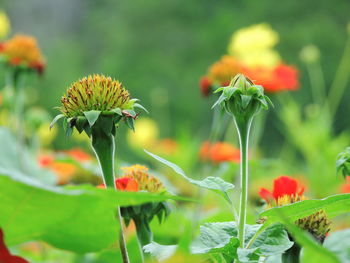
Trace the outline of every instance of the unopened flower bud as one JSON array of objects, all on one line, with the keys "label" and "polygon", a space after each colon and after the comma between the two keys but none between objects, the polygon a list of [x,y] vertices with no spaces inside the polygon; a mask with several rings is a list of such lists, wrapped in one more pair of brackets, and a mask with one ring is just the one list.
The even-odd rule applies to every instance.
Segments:
[{"label": "unopened flower bud", "polygon": [[314,45],[308,45],[304,47],[303,48],[300,53],[300,59],[305,63],[310,64],[315,62],[319,60],[320,56],[320,52],[318,48]]}]

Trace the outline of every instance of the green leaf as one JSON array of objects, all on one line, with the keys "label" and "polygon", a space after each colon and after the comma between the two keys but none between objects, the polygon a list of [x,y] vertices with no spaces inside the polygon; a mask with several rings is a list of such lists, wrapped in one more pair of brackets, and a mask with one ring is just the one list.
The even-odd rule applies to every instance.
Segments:
[{"label": "green leaf", "polygon": [[58,114],[52,121],[50,124],[50,129],[52,129],[52,128],[57,121],[64,117],[66,117],[62,114]]},{"label": "green leaf", "polygon": [[323,246],[335,254],[339,258],[341,262],[350,262],[350,229],[345,229],[347,230],[344,230],[333,232],[326,238],[324,243]]},{"label": "green leaf", "polygon": [[231,201],[227,193],[228,191],[233,189],[234,185],[230,183],[226,182],[222,179],[218,177],[214,177],[210,176],[202,180],[195,180],[188,177],[186,175],[182,169],[178,166],[154,154],[149,152],[146,150],[144,150],[146,153],[162,163],[173,169],[175,172],[183,177],[188,181],[193,184],[203,188],[209,189],[222,196],[229,202],[231,202]]},{"label": "green leaf", "polygon": [[254,237],[254,239],[249,241],[249,247],[244,249],[240,248],[237,251],[238,257],[240,262],[257,262],[261,255],[266,257],[274,255],[280,255],[291,247],[292,247],[294,243],[290,241],[287,233],[283,225],[279,224],[275,224],[271,226],[264,229],[266,227],[261,227]]},{"label": "green leaf", "polygon": [[118,241],[118,225],[115,214],[117,205],[124,206],[137,205],[143,203],[164,201],[168,199],[180,200],[184,198],[163,194],[152,194],[145,192],[118,192],[111,189],[99,189],[88,185],[67,188],[57,187],[49,187],[28,177],[0,175],[0,226],[6,234],[6,241],[8,245],[14,245],[34,240],[44,240],[55,247],[81,253],[103,250]]},{"label": "green leaf", "polygon": [[247,107],[252,99],[252,96],[246,95],[241,95],[242,105],[243,109],[247,108]]},{"label": "green leaf", "polygon": [[178,246],[176,245],[161,245],[155,242],[153,242],[149,244],[143,247],[143,248],[146,253],[150,253],[153,257],[156,257],[158,261],[162,261],[167,259],[171,257],[176,251]]},{"label": "green leaf", "polygon": [[265,224],[269,225],[280,221],[280,216],[281,212],[288,220],[294,221],[298,219],[303,218],[312,214],[322,209],[331,218],[341,214],[346,213],[350,211],[350,194],[338,194],[340,195],[335,195],[319,200],[307,200],[303,201],[280,207],[275,207],[267,210],[261,213],[260,217],[267,217]]},{"label": "green leaf", "polygon": [[90,127],[94,125],[101,113],[101,111],[92,110],[90,111],[83,112],[86,118],[87,119],[90,126]]},{"label": "green leaf", "polygon": [[[215,253],[223,254],[224,257],[228,257],[232,260],[237,257],[237,249],[239,245],[239,241],[237,237],[238,233],[237,226],[235,222],[221,222],[217,223],[208,223],[200,227],[200,235],[198,240],[196,240],[191,249],[193,254],[217,254]],[[245,242],[249,241],[252,237],[258,230],[262,225],[246,225]]]}]

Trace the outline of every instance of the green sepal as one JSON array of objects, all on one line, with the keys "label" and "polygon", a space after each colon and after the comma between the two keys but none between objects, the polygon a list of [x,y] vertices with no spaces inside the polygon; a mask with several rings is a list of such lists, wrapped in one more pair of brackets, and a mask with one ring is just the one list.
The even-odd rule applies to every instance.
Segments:
[{"label": "green sepal", "polygon": [[135,131],[134,125],[134,121],[133,117],[126,117],[125,121],[127,126],[132,130]]},{"label": "green sepal", "polygon": [[115,113],[121,116],[123,116],[122,112],[120,108],[115,108],[110,111],[114,113]]},{"label": "green sepal", "polygon": [[149,113],[147,109],[145,107],[138,103],[136,103],[132,106],[134,106],[134,108],[139,108],[143,110],[147,113]]},{"label": "green sepal", "polygon": [[81,116],[77,117],[77,118],[75,122],[75,125],[74,125],[77,130],[80,134],[84,131],[85,127],[88,123],[86,118]]},{"label": "green sepal", "polygon": [[93,126],[99,117],[101,113],[101,111],[92,110],[90,111],[83,112],[83,113],[87,120],[91,128]]},{"label": "green sepal", "polygon": [[60,119],[65,117],[65,115],[63,114],[59,114],[56,116],[55,117],[50,124],[50,129],[52,129],[52,128],[59,119],[60,121]]}]

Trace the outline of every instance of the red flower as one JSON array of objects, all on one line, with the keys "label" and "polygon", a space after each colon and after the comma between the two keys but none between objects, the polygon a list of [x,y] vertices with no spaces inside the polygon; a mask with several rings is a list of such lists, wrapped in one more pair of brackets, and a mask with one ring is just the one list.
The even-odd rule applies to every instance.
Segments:
[{"label": "red flower", "polygon": [[350,177],[347,177],[347,182],[342,185],[341,188],[341,193],[350,193]]},{"label": "red flower", "polygon": [[[115,181],[116,186],[118,190],[122,191],[137,192],[139,187],[137,181],[131,178],[125,177],[120,177],[122,178],[117,178]],[[105,185],[102,184],[97,187],[99,188],[105,188]]]},{"label": "red flower", "polygon": [[211,91],[212,82],[211,81],[208,77],[202,77],[200,80],[200,88],[201,94],[205,97],[209,96]]},{"label": "red flower", "polygon": [[86,162],[91,160],[92,159],[91,155],[90,155],[82,150],[78,148],[73,148],[73,149],[65,151],[66,154],[70,156],[70,157],[78,162]]},{"label": "red flower", "polygon": [[259,195],[268,203],[270,203],[273,199],[278,205],[280,198],[282,198],[287,197],[291,199],[291,201],[301,199],[304,192],[305,188],[304,186],[299,185],[298,181],[290,177],[286,176],[281,176],[274,180],[274,184],[273,191],[271,192],[265,188],[261,188],[259,192]]},{"label": "red flower", "polygon": [[255,84],[263,86],[266,92],[273,93],[288,90],[294,90],[298,89],[299,84],[298,83],[298,72],[296,68],[292,66],[290,66],[283,64],[281,64],[274,68],[264,67],[242,67],[242,72],[248,77],[253,80]]},{"label": "red flower", "polygon": [[11,255],[4,241],[4,238],[2,229],[0,227],[0,263],[29,263],[28,261],[20,257]]}]

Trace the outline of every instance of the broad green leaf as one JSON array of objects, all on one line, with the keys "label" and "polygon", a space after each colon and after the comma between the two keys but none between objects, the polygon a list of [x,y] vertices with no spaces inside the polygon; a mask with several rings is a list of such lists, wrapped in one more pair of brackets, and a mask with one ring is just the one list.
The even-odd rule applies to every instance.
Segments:
[{"label": "broad green leaf", "polygon": [[325,239],[325,241],[323,245],[325,247],[336,255],[342,263],[349,263],[350,261],[350,229],[346,229],[346,230],[337,231],[335,232],[331,232],[329,236]]},{"label": "broad green leaf", "polygon": [[181,198],[165,194],[161,195],[152,194],[145,192],[118,192],[111,189],[99,189],[89,185],[66,188],[58,187],[49,187],[27,177],[0,175],[0,227],[4,229],[6,240],[9,245],[14,245],[33,240],[43,240],[56,247],[81,253],[105,249],[117,241],[118,237],[118,223],[116,222],[115,211],[117,205],[123,206],[134,205],[149,202],[157,202],[169,199],[181,199]]},{"label": "broad green leaf", "polygon": [[160,261],[165,260],[172,256],[176,251],[178,246],[176,245],[161,245],[155,242],[153,242],[149,244],[143,247],[143,248],[146,253],[150,253],[153,257],[155,257]]},{"label": "broad green leaf", "polygon": [[281,212],[289,221],[294,221],[300,218],[303,218],[312,214],[322,209],[325,211],[330,218],[334,217],[341,214],[346,213],[350,211],[350,194],[338,194],[340,195],[335,195],[319,200],[307,200],[303,201],[280,207],[275,207],[267,210],[261,213],[259,217],[266,217],[267,219],[266,224],[271,224],[279,222]]},{"label": "broad green leaf", "polygon": [[[193,254],[224,254],[222,255],[229,258],[232,260],[237,257],[237,249],[239,245],[237,226],[235,222],[220,222],[218,223],[208,223],[200,227],[200,235],[198,240],[196,240],[191,249]],[[245,242],[249,241],[253,235],[257,232],[261,225],[246,225]]]},{"label": "broad green leaf", "polygon": [[258,234],[263,228],[260,229],[257,236],[252,242],[248,248],[243,249],[239,248],[237,252],[240,262],[258,262],[259,256],[266,256],[279,255],[293,246],[294,243],[289,240],[288,235],[283,225],[279,224],[275,224],[265,229],[262,233]]},{"label": "broad green leaf", "polygon": [[187,177],[183,170],[178,166],[154,154],[149,152],[146,150],[144,150],[145,152],[157,160],[171,168],[178,174],[185,178],[185,179],[191,183],[200,187],[208,189],[213,191],[224,197],[228,202],[231,202],[229,197],[227,193],[230,190],[234,188],[234,185],[230,183],[226,182],[222,179],[218,177],[214,177],[210,176],[202,180],[195,180],[191,178]]},{"label": "broad green leaf", "polygon": [[87,119],[90,126],[90,127],[94,125],[101,113],[101,111],[93,110],[89,111],[84,112],[84,114],[86,118]]}]

